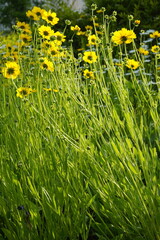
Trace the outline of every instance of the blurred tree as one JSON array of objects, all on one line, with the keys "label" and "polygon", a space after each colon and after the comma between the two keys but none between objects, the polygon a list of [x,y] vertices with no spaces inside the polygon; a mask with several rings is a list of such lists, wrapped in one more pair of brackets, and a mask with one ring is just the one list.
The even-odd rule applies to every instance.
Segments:
[{"label": "blurred tree", "polygon": [[106,15],[110,15],[114,12],[112,11],[117,11],[118,15],[117,14],[118,21],[117,21],[120,27],[125,26],[128,15],[133,15],[134,19],[138,19],[141,20],[141,27],[145,29],[151,28],[154,29],[159,29],[160,15],[160,7],[159,0],[145,0],[141,1],[137,0],[111,0],[113,1],[107,0],[84,0],[86,5],[86,11],[87,13],[91,13],[91,4],[94,3],[98,6],[98,9],[102,8],[100,7],[105,7],[106,9]]},{"label": "blurred tree", "polygon": [[1,24],[10,29],[11,29],[12,25],[15,24],[16,19],[18,19],[20,21],[27,21],[28,19],[26,16],[26,12],[31,6],[31,0],[0,0],[0,24]]}]

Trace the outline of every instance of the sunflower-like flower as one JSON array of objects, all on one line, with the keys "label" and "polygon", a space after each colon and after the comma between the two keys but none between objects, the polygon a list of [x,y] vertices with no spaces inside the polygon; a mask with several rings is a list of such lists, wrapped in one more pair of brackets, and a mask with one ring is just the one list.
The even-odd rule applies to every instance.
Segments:
[{"label": "sunflower-like flower", "polygon": [[93,28],[94,27],[90,25],[86,25],[85,28],[87,30],[92,30]]},{"label": "sunflower-like flower", "polygon": [[87,33],[84,31],[79,31],[75,34],[79,36],[83,36]]},{"label": "sunflower-like flower", "polygon": [[58,17],[57,19],[57,14],[55,12],[51,12],[51,11],[50,9],[47,13],[47,11],[43,11],[42,18],[43,19],[48,23],[50,23],[52,25],[56,25],[58,23],[59,19]]},{"label": "sunflower-like flower", "polygon": [[91,51],[87,51],[85,52],[84,53],[83,60],[88,63],[93,63],[97,61],[97,56],[95,52]]},{"label": "sunflower-like flower", "polygon": [[43,88],[44,91],[49,92],[53,91],[54,92],[59,92],[59,90],[57,89],[47,88]]},{"label": "sunflower-like flower", "polygon": [[53,36],[54,32],[51,28],[52,27],[42,25],[42,26],[38,28],[39,34],[44,38],[48,40],[50,40],[51,36]]},{"label": "sunflower-like flower", "polygon": [[88,37],[88,44],[91,45],[96,45],[98,40],[97,36],[94,34],[89,36]]},{"label": "sunflower-like flower", "polygon": [[26,13],[26,16],[32,20],[38,21],[39,19],[39,18],[35,13],[30,10],[29,9]]},{"label": "sunflower-like flower", "polygon": [[53,63],[46,58],[41,59],[44,61],[41,63],[41,69],[50,71],[54,71]]},{"label": "sunflower-like flower", "polygon": [[64,42],[66,39],[65,40],[66,36],[62,33],[58,31],[54,33],[54,37],[56,37],[56,40],[54,41],[56,45],[61,45],[63,41]]},{"label": "sunflower-like flower", "polygon": [[20,38],[23,42],[23,45],[28,45],[29,43],[32,39],[33,38],[29,35],[25,34],[21,34],[20,37]]},{"label": "sunflower-like flower", "polygon": [[134,22],[135,26],[139,26],[139,25],[141,21],[139,20],[135,20]]},{"label": "sunflower-like flower", "polygon": [[59,47],[55,46],[53,46],[49,48],[48,53],[50,55],[53,57],[58,57],[59,55]]},{"label": "sunflower-like flower", "polygon": [[93,79],[94,79],[94,73],[93,72],[88,70],[89,69],[84,70],[83,73],[84,77],[90,79],[88,78]]},{"label": "sunflower-like flower", "polygon": [[160,38],[160,32],[156,31],[154,32],[149,35],[151,39],[152,38]]},{"label": "sunflower-like flower", "polygon": [[15,62],[8,61],[7,63],[6,61],[5,67],[2,68],[2,73],[5,78],[12,79],[16,79],[17,77],[20,73],[20,66]]},{"label": "sunflower-like flower", "polygon": [[34,6],[32,10],[32,13],[36,14],[38,18],[38,20],[42,17],[43,13],[45,10],[40,8],[41,7],[38,7]]},{"label": "sunflower-like flower", "polygon": [[140,62],[138,61],[133,60],[135,59],[128,59],[126,62],[126,66],[131,69],[135,70],[136,69],[140,66]]},{"label": "sunflower-like flower", "polygon": [[30,30],[30,28],[29,24],[26,24],[28,23],[18,21],[16,25],[17,25],[17,27],[24,31],[26,30]]},{"label": "sunflower-like flower", "polygon": [[144,49],[145,48],[140,47],[138,51],[139,51],[140,54],[147,55],[149,54],[149,51]]},{"label": "sunflower-like flower", "polygon": [[135,40],[136,36],[136,35],[133,30],[128,30],[125,28],[120,29],[122,30],[116,31],[114,32],[112,38],[111,37],[112,42],[113,42],[119,45],[120,44],[124,44],[122,43],[128,44],[132,42],[134,38]]},{"label": "sunflower-like flower", "polygon": [[80,31],[82,29],[77,25],[73,26],[70,27],[71,31]]},{"label": "sunflower-like flower", "polygon": [[34,92],[36,91],[31,88],[25,87],[21,87],[17,89],[16,92],[17,92],[16,96],[21,98],[25,98],[26,97],[33,92]]},{"label": "sunflower-like flower", "polygon": [[160,51],[160,46],[156,45],[154,45],[153,47],[152,45],[151,51],[154,53],[159,53]]}]

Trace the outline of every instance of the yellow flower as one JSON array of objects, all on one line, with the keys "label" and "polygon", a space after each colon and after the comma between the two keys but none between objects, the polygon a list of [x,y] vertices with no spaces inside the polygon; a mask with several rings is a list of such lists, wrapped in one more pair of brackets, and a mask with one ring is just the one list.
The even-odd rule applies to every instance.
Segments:
[{"label": "yellow flower", "polygon": [[78,48],[77,51],[83,51],[85,49],[83,48]]},{"label": "yellow flower", "polygon": [[140,66],[140,62],[136,61],[133,59],[128,59],[126,63],[126,66],[131,69],[135,69],[134,70],[136,69]]},{"label": "yellow flower", "polygon": [[149,54],[149,51],[144,49],[145,48],[140,47],[142,48],[138,48],[140,49],[138,50],[140,54],[147,55]]},{"label": "yellow flower", "polygon": [[85,35],[87,33],[84,31],[78,31],[76,34],[76,35],[81,36]]},{"label": "yellow flower", "polygon": [[59,48],[57,46],[53,46],[49,48],[48,53],[49,54],[53,57],[58,57],[59,55]]},{"label": "yellow flower", "polygon": [[50,71],[54,71],[53,63],[46,58],[41,59],[44,61],[41,63],[41,69]]},{"label": "yellow flower", "polygon": [[71,31],[80,31],[82,29],[77,25],[73,26],[70,27]]},{"label": "yellow flower", "polygon": [[91,51],[87,51],[85,52],[84,53],[83,60],[88,63],[93,63],[97,61],[97,56],[95,52]]},{"label": "yellow flower", "polygon": [[24,45],[28,45],[28,44],[32,39],[33,38],[29,35],[25,34],[21,34],[20,37],[20,38],[23,42]]},{"label": "yellow flower", "polygon": [[105,12],[101,9],[95,11],[98,13],[102,13]]},{"label": "yellow flower", "polygon": [[30,10],[29,10],[26,12],[26,16],[32,20],[37,20],[35,21],[39,20],[39,18],[35,13]]},{"label": "yellow flower", "polygon": [[58,23],[59,19],[60,18],[55,17],[58,15],[54,12],[51,12],[51,10],[47,11],[49,12],[45,11],[44,11],[42,15],[42,20],[43,18],[46,22],[52,24],[50,25],[54,25]]},{"label": "yellow flower", "polygon": [[152,46],[151,50],[153,53],[157,53],[160,52],[160,47],[157,45],[153,45],[155,46]]},{"label": "yellow flower", "polygon": [[38,7],[34,6],[32,10],[32,13],[36,14],[38,18],[38,20],[42,17],[43,13],[45,10],[40,8],[41,7]]},{"label": "yellow flower", "polygon": [[120,29],[122,30],[116,31],[114,32],[112,38],[111,37],[112,42],[113,42],[119,45],[120,44],[124,44],[122,43],[128,44],[132,42],[134,38],[135,39],[136,38],[136,34],[132,31],[134,30],[128,30],[125,28]]},{"label": "yellow flower", "polygon": [[89,78],[94,79],[94,73],[93,72],[88,70],[87,68],[86,70],[84,70],[83,74],[85,78]]},{"label": "yellow flower", "polygon": [[30,29],[25,29],[24,31],[23,29],[23,34],[26,34],[31,35],[32,33]]},{"label": "yellow flower", "polygon": [[29,24],[26,24],[28,23],[18,21],[16,25],[18,25],[16,26],[24,31],[27,30],[31,29],[30,28]]},{"label": "yellow flower", "polygon": [[53,36],[54,32],[51,28],[52,27],[42,25],[42,26],[38,28],[39,34],[44,38],[50,40],[51,36]]},{"label": "yellow flower", "polygon": [[90,25],[86,25],[85,28],[87,30],[92,30],[93,28],[94,27]]},{"label": "yellow flower", "polygon": [[97,43],[98,38],[97,38],[95,34],[91,35],[88,37],[88,44],[91,45],[96,45]]},{"label": "yellow flower", "polygon": [[100,26],[99,23],[94,23],[95,26],[98,27]]},{"label": "yellow flower", "polygon": [[51,91],[55,92],[59,92],[59,90],[57,89],[45,88],[42,89],[48,92],[52,92]]},{"label": "yellow flower", "polygon": [[160,32],[156,31],[150,34],[150,38],[159,38],[160,36]]},{"label": "yellow flower", "polygon": [[20,67],[16,62],[12,62],[8,61],[9,62],[6,62],[5,66],[6,64],[6,66],[2,68],[2,73],[5,78],[8,78],[13,79],[17,78],[17,77],[20,73]]},{"label": "yellow flower", "polygon": [[54,36],[56,37],[56,41],[55,42],[57,45],[61,45],[63,41],[64,42],[66,39],[65,40],[66,36],[62,33],[61,34],[58,30],[55,34],[54,32]]},{"label": "yellow flower", "polygon": [[35,92],[35,90],[30,89],[32,88],[25,87],[21,87],[16,90],[17,94],[16,95],[17,97],[24,98],[33,92]]},{"label": "yellow flower", "polygon": [[137,27],[139,25],[141,21],[139,20],[135,20],[134,23]]}]

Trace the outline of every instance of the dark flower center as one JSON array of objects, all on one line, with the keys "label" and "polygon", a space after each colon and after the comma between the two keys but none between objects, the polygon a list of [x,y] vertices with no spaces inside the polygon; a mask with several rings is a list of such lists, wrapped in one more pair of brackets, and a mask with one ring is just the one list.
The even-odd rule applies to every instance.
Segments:
[{"label": "dark flower center", "polygon": [[51,53],[52,55],[56,55],[54,54],[58,53],[54,50],[52,50]]},{"label": "dark flower center", "polygon": [[23,38],[23,40],[26,44],[28,40],[27,38]]},{"label": "dark flower center", "polygon": [[57,36],[57,40],[60,41],[62,40],[62,37],[61,36]]},{"label": "dark flower center", "polygon": [[51,21],[53,21],[53,17],[52,16],[48,16],[48,20]]},{"label": "dark flower center", "polygon": [[48,69],[48,65],[44,63],[43,64],[43,68]]},{"label": "dark flower center", "polygon": [[13,74],[15,70],[13,69],[15,68],[8,68],[7,73],[9,74]]},{"label": "dark flower center", "polygon": [[48,36],[50,34],[46,31],[45,31],[42,33],[46,36]]},{"label": "dark flower center", "polygon": [[23,95],[27,95],[27,91],[26,90],[22,90],[20,93]]},{"label": "dark flower center", "polygon": [[122,42],[126,42],[127,41],[127,37],[126,36],[122,36],[121,39]]},{"label": "dark flower center", "polygon": [[41,16],[41,13],[40,12],[36,12],[37,17],[38,16]]},{"label": "dark flower center", "polygon": [[25,28],[23,25],[19,27],[22,29],[26,29]]},{"label": "dark flower center", "polygon": [[88,57],[89,60],[93,60],[93,58],[91,55],[89,56]]}]

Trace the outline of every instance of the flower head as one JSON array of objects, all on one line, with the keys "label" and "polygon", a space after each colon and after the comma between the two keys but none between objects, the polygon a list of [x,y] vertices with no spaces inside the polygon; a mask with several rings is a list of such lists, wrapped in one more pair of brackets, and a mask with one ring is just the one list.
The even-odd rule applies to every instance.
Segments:
[{"label": "flower head", "polygon": [[17,94],[16,95],[17,97],[24,98],[33,92],[35,92],[35,90],[30,89],[32,88],[25,87],[21,87],[16,90]]},{"label": "flower head", "polygon": [[57,45],[61,45],[63,41],[64,42],[66,39],[65,40],[66,36],[62,33],[58,31],[54,33],[54,35],[56,38],[55,42]]},{"label": "flower head", "polygon": [[94,27],[90,25],[86,25],[85,28],[87,30],[92,30],[93,28]]},{"label": "flower head", "polygon": [[17,78],[17,77],[20,73],[20,67],[16,62],[12,62],[8,61],[9,62],[6,62],[5,66],[6,64],[6,66],[2,68],[2,73],[5,78],[13,79]]},{"label": "flower head", "polygon": [[41,7],[38,7],[34,6],[32,10],[32,13],[36,14],[36,15],[38,18],[38,20],[42,17],[43,13],[45,10],[40,8]]},{"label": "flower head", "polygon": [[126,66],[131,69],[135,69],[134,70],[136,69],[140,66],[140,62],[136,61],[133,59],[128,59],[126,63]]},{"label": "flower head", "polygon": [[20,38],[23,42],[23,45],[28,45],[28,44],[32,39],[32,37],[30,35],[26,34],[22,34],[21,33]]},{"label": "flower head", "polygon": [[156,53],[160,52],[160,46],[156,45],[154,45],[153,47],[152,45],[151,51],[154,53]]},{"label": "flower head", "polygon": [[53,57],[58,57],[59,55],[59,47],[55,46],[53,46],[49,48],[48,53],[50,55]]},{"label": "flower head", "polygon": [[141,21],[139,20],[135,20],[134,22],[135,26],[138,26],[139,25]]},{"label": "flower head", "polygon": [[59,19],[58,17],[57,19],[57,14],[55,12],[51,12],[51,10],[47,11],[49,12],[45,11],[44,11],[42,15],[42,20],[43,18],[46,22],[52,24],[50,25],[54,25],[58,23]]},{"label": "flower head", "polygon": [[150,38],[160,38],[160,32],[156,31],[150,34]]},{"label": "flower head", "polygon": [[41,63],[41,69],[50,71],[54,71],[53,63],[46,58],[41,59],[44,61]]},{"label": "flower head", "polygon": [[97,43],[98,38],[97,37],[94,33],[93,35],[88,36],[88,44],[91,45],[96,45]]},{"label": "flower head", "polygon": [[124,44],[122,43],[128,44],[132,42],[134,38],[135,39],[136,38],[136,34],[132,31],[134,30],[128,30],[125,28],[120,29],[122,30],[116,31],[114,32],[111,41],[112,39],[112,43],[113,42],[119,45],[120,44]]},{"label": "flower head", "polygon": [[53,36],[54,32],[51,28],[52,27],[42,25],[42,26],[38,28],[39,34],[44,38],[50,40],[51,36]]},{"label": "flower head", "polygon": [[91,51],[88,51],[84,52],[83,60],[86,62],[91,63],[93,63],[97,61],[97,56],[95,52]]},{"label": "flower head", "polygon": [[26,13],[26,16],[32,20],[36,20],[35,21],[39,20],[39,18],[35,13],[30,10],[29,9]]},{"label": "flower head", "polygon": [[147,55],[149,54],[149,51],[144,49],[145,48],[140,47],[138,51],[139,51],[140,54]]},{"label": "flower head", "polygon": [[86,70],[84,70],[83,74],[85,78],[87,78],[94,79],[94,73],[93,72],[88,70],[87,68]]},{"label": "flower head", "polygon": [[18,21],[16,25],[17,25],[17,27],[24,31],[26,30],[30,30],[30,28],[29,24],[26,24],[28,23]]},{"label": "flower head", "polygon": [[77,25],[73,26],[70,27],[71,31],[80,31],[82,29]]}]

